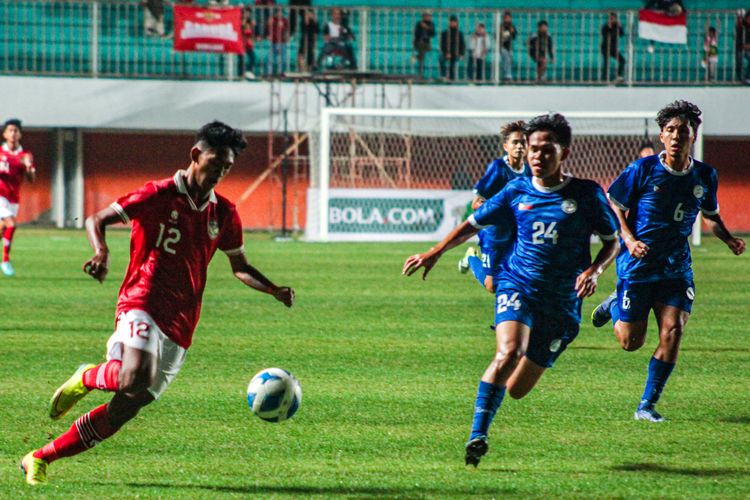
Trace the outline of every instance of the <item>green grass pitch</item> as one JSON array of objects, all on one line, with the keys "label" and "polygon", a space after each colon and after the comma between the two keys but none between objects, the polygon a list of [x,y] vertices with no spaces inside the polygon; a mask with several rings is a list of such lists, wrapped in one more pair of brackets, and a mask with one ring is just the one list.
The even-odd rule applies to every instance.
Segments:
[{"label": "green grass pitch", "polygon": [[[750,498],[750,340],[748,336],[750,257],[735,257],[714,237],[694,251],[697,297],[679,361],[659,408],[670,421],[661,425],[632,421],[656,339],[653,324],[645,347],[634,354],[621,351],[609,329],[595,330],[585,320],[578,338],[526,399],[505,401],[491,430],[490,451],[476,471],[463,466],[463,445],[469,433],[477,380],[494,352],[494,337],[489,331],[493,300],[474,280],[455,271],[463,248],[447,254],[426,281],[399,276],[404,258],[428,247],[424,244],[337,244],[277,243],[250,237],[246,247],[249,259],[276,282],[297,288],[297,304],[289,311],[269,297],[247,289],[231,275],[226,257],[219,254],[211,265],[201,320],[183,370],[161,400],[146,409],[114,437],[84,454],[52,464],[47,486],[31,489],[16,468],[21,456],[67,429],[75,417],[108,399],[105,393],[93,393],[59,423],[46,418],[46,404],[53,391],[81,362],[100,362],[113,325],[116,296],[127,263],[128,232],[109,231],[113,259],[109,279],[101,286],[80,272],[90,251],[83,232],[20,229],[13,248],[17,277],[0,279],[0,497],[118,498],[343,497],[351,498],[562,497]],[[297,416],[282,424],[268,424],[251,415],[244,398],[247,383],[258,370],[273,366],[285,367],[300,379],[304,398]],[[584,302],[584,318],[613,287],[614,269],[608,270],[595,297]]]}]

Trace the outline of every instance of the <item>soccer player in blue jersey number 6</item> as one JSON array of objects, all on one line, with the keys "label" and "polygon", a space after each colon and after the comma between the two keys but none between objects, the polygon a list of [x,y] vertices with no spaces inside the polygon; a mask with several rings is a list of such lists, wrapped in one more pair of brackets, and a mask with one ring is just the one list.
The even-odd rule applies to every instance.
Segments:
[{"label": "soccer player in blue jersey number 6", "polygon": [[660,128],[660,140],[666,149],[659,154],[639,159],[626,168],[610,187],[608,194],[620,223],[623,247],[617,259],[618,284],[616,292],[594,310],[591,321],[599,328],[612,319],[616,336],[623,348],[628,351],[638,350],[645,342],[649,312],[653,309],[659,329],[659,343],[650,361],[644,393],[634,415],[635,420],[661,422],[665,420],[654,408],[676,363],[682,335],[690,314],[695,292],[688,239],[694,222],[700,209],[713,233],[725,243],[736,256],[745,251],[745,241],[732,236],[720,217],[717,196],[717,174],[714,168],[689,156],[701,119],[701,110],[695,105],[685,101],[675,101],[658,112],[656,120]]},{"label": "soccer player in blue jersey number 6", "polygon": [[[495,317],[497,342],[496,353],[479,382],[471,434],[466,446],[466,464],[476,466],[488,448],[487,438],[490,424],[507,390],[512,397],[518,399],[529,393],[541,377],[578,334],[582,299],[595,293],[598,277],[615,258],[620,247],[616,238],[617,222],[601,188],[593,181],[575,178],[562,172],[561,165],[570,153],[571,128],[561,114],[534,117],[525,127],[528,144],[528,160],[533,177],[522,177],[514,180],[429,251],[409,257],[403,267],[403,274],[410,275],[424,267],[424,278],[444,252],[469,238],[483,227],[517,221],[517,236],[513,251],[504,262],[496,287]],[[590,237],[592,233],[600,234],[603,246],[592,263],[590,252]]]},{"label": "soccer player in blue jersey number 6", "polygon": [[[482,178],[477,182],[474,188],[475,195],[472,204],[472,209],[475,210],[502,189],[512,180],[521,176],[529,177],[531,173],[525,159],[527,147],[523,121],[508,122],[500,129],[506,155],[491,162]],[[512,248],[515,240],[515,221],[509,221],[505,225],[491,226],[481,230],[478,235],[482,254],[478,256],[475,247],[469,247],[464,257],[458,264],[459,272],[466,273],[470,268],[477,281],[489,291],[494,293],[494,276],[496,276],[503,261]]]}]

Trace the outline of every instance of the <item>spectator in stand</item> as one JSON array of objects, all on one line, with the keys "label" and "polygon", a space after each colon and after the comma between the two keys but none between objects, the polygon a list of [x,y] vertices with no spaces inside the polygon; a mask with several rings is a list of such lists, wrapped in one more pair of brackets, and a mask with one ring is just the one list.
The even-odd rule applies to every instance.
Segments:
[{"label": "spectator in stand", "polygon": [[426,11],[422,15],[422,19],[416,25],[414,31],[413,47],[415,51],[415,56],[418,63],[418,73],[420,78],[425,78],[424,71],[424,63],[426,55],[432,49],[432,39],[436,34],[431,12]]},{"label": "spectator in stand", "polygon": [[337,69],[356,69],[356,63],[352,44],[354,36],[343,16],[341,9],[333,8],[331,15],[331,19],[324,27],[323,33],[325,44],[318,59],[318,67],[324,68],[323,60],[330,58],[343,58],[341,64],[336,63]]},{"label": "spectator in stand", "polygon": [[712,26],[707,29],[704,39],[703,50],[704,48],[704,57],[700,65],[706,70],[706,81],[710,82],[715,80],[716,76],[716,71],[718,60],[718,34],[715,27]]},{"label": "spectator in stand", "polygon": [[512,15],[510,11],[505,11],[503,15],[503,21],[500,29],[499,38],[501,49],[500,54],[501,58],[503,79],[509,81],[513,79],[512,72],[512,45],[515,38],[516,38],[517,32],[512,20]]},{"label": "spectator in stand", "polygon": [[303,72],[312,71],[315,69],[315,51],[319,26],[312,9],[304,10],[304,16],[301,20],[300,31],[300,40],[297,58],[299,70]]},{"label": "spectator in stand", "polygon": [[282,8],[275,8],[272,16],[268,21],[267,33],[271,44],[271,49],[269,61],[270,70],[269,73],[273,75],[283,74],[287,68],[287,57],[286,52],[289,35],[289,22],[283,15]]},{"label": "spectator in stand", "polygon": [[602,81],[610,81],[609,67],[611,58],[617,59],[617,81],[624,81],[624,72],[626,60],[619,50],[619,43],[620,37],[624,36],[624,31],[615,12],[610,12],[607,22],[602,26],[601,31],[602,38],[601,43],[601,51],[603,58]]},{"label": "spectator in stand", "polygon": [[547,79],[546,74],[548,62],[553,62],[554,60],[552,39],[549,34],[547,21],[541,19],[537,26],[537,33],[529,39],[529,55],[536,64],[536,82],[545,82]]},{"label": "spectator in stand", "polygon": [[267,29],[268,21],[271,16],[272,8],[275,4],[275,0],[255,0],[254,3],[256,7],[255,12],[256,39],[264,38],[268,37]]},{"label": "spectator in stand", "polygon": [[144,25],[146,36],[165,36],[165,25],[164,21],[165,11],[164,0],[146,0],[144,3]]},{"label": "spectator in stand", "polygon": [[240,73],[244,75],[246,79],[255,79],[254,69],[255,63],[254,43],[255,39],[255,28],[252,13],[247,9],[243,11],[243,32],[242,30],[245,52],[243,66],[243,56],[239,55],[240,65]]},{"label": "spectator in stand", "polygon": [[682,0],[647,0],[644,7],[646,9],[658,11],[668,15],[675,16],[682,14],[685,10]]},{"label": "spectator in stand", "polygon": [[459,30],[458,19],[454,14],[449,18],[449,28],[445,30],[441,33],[440,45],[441,55],[440,64],[442,77],[451,81],[456,80],[456,66],[459,61],[463,60],[466,50],[466,46],[463,33]]},{"label": "spectator in stand", "polygon": [[470,63],[469,78],[480,82],[485,80],[485,61],[490,48],[490,38],[486,30],[484,23],[478,23],[475,30],[470,37]]},{"label": "spectator in stand", "polygon": [[649,139],[643,139],[645,140],[641,143],[638,155],[638,158],[642,158],[655,155],[656,153],[654,145]]},{"label": "spectator in stand", "polygon": [[[305,13],[309,10],[308,8],[312,6],[312,0],[289,0],[290,13],[289,17],[290,25],[290,36],[294,35],[299,24],[299,28],[302,29],[304,23]],[[299,14],[299,23],[296,22]]]},{"label": "spectator in stand", "polygon": [[[739,11],[738,14],[735,35],[735,66],[737,79],[747,84],[750,84],[750,9],[747,11]],[[746,61],[748,65],[747,70],[743,69]]]}]

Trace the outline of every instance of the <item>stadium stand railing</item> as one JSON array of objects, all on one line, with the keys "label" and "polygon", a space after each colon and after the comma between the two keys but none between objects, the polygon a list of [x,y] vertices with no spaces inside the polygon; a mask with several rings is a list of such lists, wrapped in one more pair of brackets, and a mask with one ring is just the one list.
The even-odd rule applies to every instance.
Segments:
[{"label": "stadium stand railing", "polygon": [[[172,23],[171,6],[167,6],[165,14],[165,36],[148,35],[144,27],[144,3],[127,0],[0,0],[0,75],[57,75],[91,77],[230,80],[242,77],[238,55],[174,52],[170,35]],[[735,29],[738,11],[726,10],[690,10],[687,17],[688,43],[684,45],[654,43],[638,38],[638,10],[616,10],[624,31],[618,48],[627,61],[623,85],[704,85],[712,82],[724,85],[742,84],[738,67],[743,59],[735,57]],[[609,10],[513,10],[513,18],[518,34],[513,45],[513,84],[536,83],[536,67],[528,52],[528,38],[534,34],[538,20],[547,20],[554,45],[555,58],[547,70],[547,82],[554,84],[614,84],[616,61],[610,60],[610,76],[602,77],[604,61],[600,49],[602,24],[606,23]],[[368,7],[344,7],[345,20],[354,33],[353,50],[358,70],[405,76],[417,74],[417,62],[412,44],[414,28],[424,9]],[[451,16],[456,16],[467,43],[477,23],[486,24],[491,42],[481,83],[490,84],[508,83],[501,79],[498,32],[503,9],[433,9],[436,35],[425,58],[425,82],[441,82],[439,40]],[[710,81],[703,65],[705,32],[710,25],[718,30],[718,61],[715,74]],[[262,39],[256,41],[256,76],[270,79],[269,63],[270,41]],[[298,72],[297,57],[301,32],[298,27],[286,47],[285,73]],[[320,27],[315,54],[317,58],[323,45],[322,27],[330,19],[332,7],[314,9]],[[468,82],[468,54],[458,65],[457,82]],[[254,7],[247,7],[255,19],[263,20],[269,13]],[[292,11],[288,6],[279,6],[288,19]],[[298,21],[302,16],[301,11],[295,14]]]}]

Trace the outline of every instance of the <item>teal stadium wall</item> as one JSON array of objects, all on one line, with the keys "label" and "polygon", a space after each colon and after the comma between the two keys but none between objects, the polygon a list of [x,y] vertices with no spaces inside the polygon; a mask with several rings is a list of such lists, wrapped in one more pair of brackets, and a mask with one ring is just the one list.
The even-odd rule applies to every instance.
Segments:
[{"label": "teal stadium wall", "polygon": [[[415,11],[384,11],[383,15],[370,15],[369,68],[393,74],[409,74],[413,67],[411,40],[413,27],[421,9],[461,9],[462,27],[467,36],[475,22],[484,22],[492,26],[492,12],[472,9],[523,9],[526,13],[518,23],[519,37],[514,48],[514,59],[529,76],[533,64],[526,52],[525,44],[539,20],[546,19],[550,24],[557,60],[547,71],[552,81],[592,82],[598,80],[601,62],[599,32],[608,10],[636,9],[642,6],[642,1],[628,0],[562,1],[537,0],[493,2],[483,0],[470,2],[435,0],[417,0],[406,4]],[[7,23],[0,33],[0,71],[7,74],[28,73],[86,75],[92,72],[91,29],[92,10],[84,4],[72,2],[1,2],[0,7],[0,26]],[[171,41],[144,36],[142,14],[138,8],[123,9],[122,3],[100,2],[100,14],[98,75],[108,77],[147,77],[189,79],[225,79],[226,64],[236,64],[213,54],[177,53],[171,49]],[[633,65],[635,82],[652,83],[701,82],[704,70],[700,66],[704,31],[707,20],[706,14],[688,16],[688,44],[684,46],[659,45],[656,55],[647,52],[648,42],[635,38]],[[720,80],[732,81],[731,63],[734,26],[720,26]],[[686,2],[690,9],[734,10],[750,6],[750,0],[728,0],[722,1],[694,0]],[[349,0],[333,0],[325,2],[314,2],[316,7],[347,6],[356,5],[380,8],[397,6],[403,8],[406,3],[389,0],[353,1]],[[584,26],[569,19],[574,10],[601,11],[602,17],[593,16]],[[256,50],[259,61],[267,59],[268,43],[259,42]],[[350,22],[355,33],[362,33],[359,16],[354,13]],[[437,53],[432,53],[433,65],[428,76],[437,78]],[[437,30],[444,30],[446,12],[441,12]],[[297,54],[297,37],[290,42],[290,54]],[[382,22],[388,22],[392,28],[386,37]],[[570,9],[570,12],[548,12],[552,9]],[[167,25],[171,25],[171,11],[167,9]]]},{"label": "teal stadium wall", "polygon": [[[481,8],[498,9],[530,9],[534,8],[551,9],[575,9],[586,10],[609,9],[639,9],[644,5],[644,1],[634,0],[507,0],[502,1],[484,0],[465,1],[455,0],[411,0],[407,2],[392,0],[329,0],[314,2],[315,6],[323,7],[332,6],[350,6],[354,5],[380,7],[403,7],[444,9],[442,8],[459,9]],[[743,0],[684,0],[687,9],[729,9],[750,8],[750,2]],[[277,2],[283,4],[288,2]]]}]

